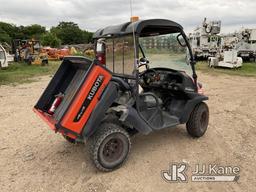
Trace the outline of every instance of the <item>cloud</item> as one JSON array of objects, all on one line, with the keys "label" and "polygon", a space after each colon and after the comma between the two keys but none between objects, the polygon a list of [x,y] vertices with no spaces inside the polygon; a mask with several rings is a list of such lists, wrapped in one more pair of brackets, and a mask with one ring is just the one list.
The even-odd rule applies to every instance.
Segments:
[{"label": "cloud", "polygon": [[[0,0],[0,20],[10,22],[19,25],[27,25],[37,23],[45,26],[49,28],[52,26],[57,25],[59,21],[73,21],[79,24],[80,27],[91,31],[94,31],[108,25],[121,23],[130,19],[130,0],[61,0],[6,0]],[[133,0],[133,14],[140,16],[141,19],[154,18],[164,18],[176,21],[183,25],[186,31],[191,30],[201,23],[204,17],[211,19],[221,20],[223,25],[222,30],[234,30],[238,27],[247,26],[256,27],[256,1],[252,0],[217,0],[213,1],[199,0]]]}]

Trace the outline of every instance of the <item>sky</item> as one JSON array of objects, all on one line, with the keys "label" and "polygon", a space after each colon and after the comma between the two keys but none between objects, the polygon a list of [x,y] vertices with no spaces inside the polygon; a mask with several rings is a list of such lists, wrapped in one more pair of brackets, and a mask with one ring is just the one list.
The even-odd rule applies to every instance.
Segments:
[{"label": "sky", "polygon": [[[0,21],[9,22],[18,25],[22,25],[39,24],[45,26],[49,30],[51,26],[55,26],[61,21],[72,21],[79,24],[78,25],[83,29],[93,32],[100,28],[110,25],[119,24],[130,20],[131,13],[130,6],[130,0],[0,0]],[[204,17],[210,20],[222,20],[222,33],[234,32],[242,27],[252,28],[256,28],[256,0],[170,0],[132,0],[133,14],[140,17],[140,19],[161,18],[173,20],[181,24],[187,33],[190,32],[203,21]]]}]

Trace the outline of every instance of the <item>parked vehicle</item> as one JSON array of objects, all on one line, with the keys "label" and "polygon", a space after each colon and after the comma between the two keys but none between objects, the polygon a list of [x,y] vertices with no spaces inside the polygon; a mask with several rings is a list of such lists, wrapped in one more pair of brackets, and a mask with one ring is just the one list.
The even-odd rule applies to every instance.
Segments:
[{"label": "parked vehicle", "polygon": [[235,50],[228,50],[224,51],[219,54],[218,54],[214,57],[209,57],[208,59],[208,63],[209,67],[215,67],[232,68],[241,68],[242,66],[243,61],[241,57],[238,57],[237,51]]},{"label": "parked vehicle", "polygon": [[207,22],[206,18],[205,18],[201,25],[194,30],[194,32],[189,34],[189,38],[192,49],[192,51],[195,57],[195,59],[206,59],[209,57],[214,57],[218,51],[221,42],[221,38],[219,34],[221,29],[221,21],[213,21]]},{"label": "parked vehicle", "polygon": [[44,47],[43,49],[42,47],[43,52],[47,54],[49,60],[55,61],[58,60],[64,60],[62,59],[66,56],[70,56],[71,54],[70,50],[67,48],[60,49],[48,47]]},{"label": "parked vehicle", "polygon": [[243,29],[236,35],[239,37],[239,41],[236,46],[236,50],[238,51],[238,56],[242,57],[245,60],[251,60],[256,61],[256,29]]},{"label": "parked vehicle", "polygon": [[7,68],[8,66],[8,61],[7,54],[3,46],[0,44],[0,68]]},{"label": "parked vehicle", "polygon": [[[204,135],[208,127],[209,115],[208,105],[204,102],[209,99],[203,93],[201,84],[197,83],[197,75],[195,69],[195,63],[190,45],[181,25],[173,21],[161,19],[137,20],[133,18],[131,22],[127,22],[119,25],[106,27],[95,32],[94,37],[97,58],[93,61],[84,57],[65,57],[60,67],[33,109],[54,131],[63,135],[65,139],[72,143],[83,142],[88,146],[90,155],[96,167],[103,171],[111,171],[121,166],[127,158],[131,148],[131,142],[130,137],[137,133],[146,134],[166,128],[173,128],[180,124],[186,124],[188,134],[194,137],[200,137]],[[147,49],[142,46],[141,42],[148,38],[169,38],[173,46],[165,49]],[[176,49],[177,45],[181,47],[177,53]],[[187,49],[190,56],[186,56]]]},{"label": "parked vehicle", "polygon": [[8,43],[4,42],[0,44],[2,45],[2,46],[5,50],[7,57],[7,62],[9,63],[14,61],[14,55],[12,53],[12,48]]},{"label": "parked vehicle", "polygon": [[12,44],[13,50],[14,54],[15,52],[14,60],[15,62],[22,61],[29,63],[27,64],[38,65],[47,65],[48,63],[48,57],[46,53],[42,50],[42,47],[40,42],[41,41],[32,39],[30,40],[24,40],[17,39],[13,40],[13,46]]}]

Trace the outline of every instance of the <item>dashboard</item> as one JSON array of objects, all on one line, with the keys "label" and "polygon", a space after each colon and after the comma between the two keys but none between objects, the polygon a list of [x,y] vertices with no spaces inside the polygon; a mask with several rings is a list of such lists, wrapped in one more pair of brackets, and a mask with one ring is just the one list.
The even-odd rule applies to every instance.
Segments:
[{"label": "dashboard", "polygon": [[143,89],[162,89],[176,91],[185,91],[185,88],[189,85],[193,88],[193,82],[191,78],[183,72],[170,69],[160,68],[153,68],[145,71],[140,74],[140,85],[141,85]]}]

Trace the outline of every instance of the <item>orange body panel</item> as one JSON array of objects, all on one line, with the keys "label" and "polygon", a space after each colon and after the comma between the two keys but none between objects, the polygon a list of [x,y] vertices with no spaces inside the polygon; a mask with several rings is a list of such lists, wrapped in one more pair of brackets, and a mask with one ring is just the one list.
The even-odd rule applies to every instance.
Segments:
[{"label": "orange body panel", "polygon": [[[46,122],[51,129],[56,132],[56,126],[55,128],[56,121],[48,114],[44,112],[34,108],[33,110],[42,120]],[[74,139],[78,138],[76,137],[78,136],[73,135],[70,133],[66,133],[66,132],[62,130],[58,131],[62,134]]]},{"label": "orange body panel", "polygon": [[48,55],[49,60],[57,60],[62,59],[66,56],[72,55],[71,54],[69,50],[70,49],[59,49],[53,48],[47,47],[49,48],[43,48],[43,51],[47,53]]},{"label": "orange body panel", "polygon": [[61,49],[57,51],[56,54],[57,54],[59,59],[62,59],[66,56],[72,55],[70,54],[70,50],[68,49]]},{"label": "orange body panel", "polygon": [[[73,102],[61,122],[61,126],[74,132],[78,134],[80,134],[84,126],[91,114],[91,113],[95,107],[98,102],[102,92],[105,88],[109,82],[111,78],[111,74],[103,68],[99,66],[95,65],[91,70],[89,74]],[[88,95],[99,75],[105,76],[101,85],[98,89],[90,103],[84,112],[79,120],[80,121],[74,122],[74,120]]]},{"label": "orange body panel", "polygon": [[56,129],[56,127],[55,126],[56,122],[49,114],[45,113],[42,111],[38,110],[34,108],[33,111],[42,119],[48,124],[51,129],[55,131]]}]

